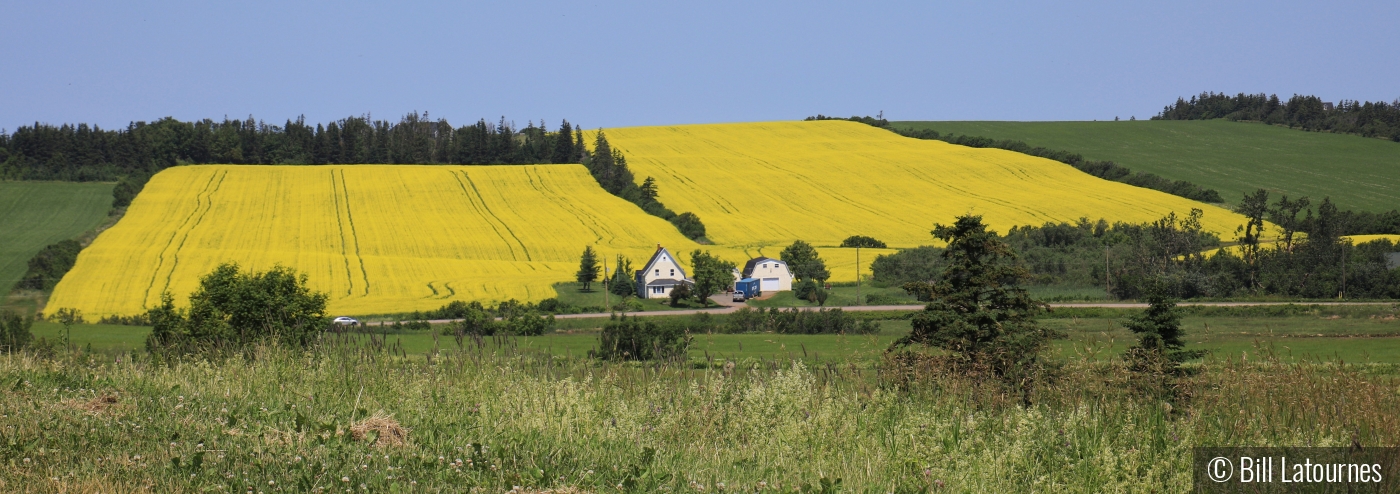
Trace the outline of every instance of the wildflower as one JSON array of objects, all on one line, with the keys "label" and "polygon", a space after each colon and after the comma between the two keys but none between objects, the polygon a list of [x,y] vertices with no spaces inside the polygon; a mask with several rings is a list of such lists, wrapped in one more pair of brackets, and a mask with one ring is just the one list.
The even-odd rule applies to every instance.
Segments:
[{"label": "wildflower", "polygon": [[343,476],[341,480],[343,483],[347,483],[351,481],[350,480],[348,477],[344,476]]},{"label": "wildflower", "polygon": [[275,485],[275,481],[273,480],[269,480],[268,483],[269,486],[271,486]]}]

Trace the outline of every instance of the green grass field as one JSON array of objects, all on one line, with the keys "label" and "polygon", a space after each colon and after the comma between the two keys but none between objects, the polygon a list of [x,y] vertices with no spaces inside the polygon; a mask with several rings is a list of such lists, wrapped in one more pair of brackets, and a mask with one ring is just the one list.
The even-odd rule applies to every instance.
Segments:
[{"label": "green grass field", "polygon": [[931,129],[939,132],[1024,141],[1031,145],[1080,153],[1088,160],[1110,160],[1136,171],[1151,172],[1173,180],[1185,180],[1219,191],[1226,202],[1235,203],[1246,193],[1262,188],[1294,197],[1309,196],[1317,202],[1327,195],[1343,209],[1386,211],[1400,207],[1400,143],[1349,135],[1308,132],[1261,124],[1223,121],[1139,121],[1109,122],[997,122],[993,121],[893,122],[894,127]]},{"label": "green grass field", "polygon": [[[1307,315],[1283,317],[1208,317],[1188,316],[1182,319],[1190,348],[1210,350],[1213,357],[1223,358],[1272,351],[1283,361],[1340,359],[1349,362],[1400,364],[1400,321],[1392,317],[1360,315],[1345,317]],[[690,353],[692,359],[801,359],[811,361],[873,364],[895,339],[909,333],[909,320],[884,320],[879,335],[695,334]],[[1121,326],[1121,318],[1045,318],[1042,323],[1065,332],[1070,337],[1054,342],[1055,352],[1060,358],[1101,360],[1121,354],[1135,340],[1132,334]],[[486,343],[563,356],[583,356],[596,347],[597,333],[607,318],[558,320],[555,332],[536,337],[487,338]],[[104,352],[142,351],[149,327],[85,324],[72,327],[71,344]],[[452,336],[435,336],[431,331],[389,333],[382,338],[410,354],[422,354],[437,349],[455,349],[458,344]],[[59,343],[65,339],[62,324],[38,321],[33,330],[36,337]]]},{"label": "green grass field", "polygon": [[111,205],[113,184],[103,183],[18,182],[0,182],[0,293],[8,292],[26,271],[28,260],[44,246],[66,239],[74,238],[99,225],[106,217]]},{"label": "green grass field", "polygon": [[[1081,357],[1062,358],[1055,377],[1020,394],[990,382],[918,367],[870,366],[853,359],[815,363],[799,358],[716,358],[711,364],[614,362],[514,351],[499,339],[482,348],[406,355],[395,347],[342,339],[318,348],[316,354],[264,348],[230,359],[158,362],[100,354],[0,354],[0,492],[514,492],[518,493],[693,492],[809,493],[814,492],[1191,492],[1193,446],[1391,446],[1400,439],[1398,379],[1375,366],[1283,361],[1258,352],[1209,358],[1177,383],[1183,393],[1167,400],[1153,391],[1153,381],[1130,372],[1121,362]],[[744,334],[696,341],[713,353],[794,352],[791,338]],[[1324,324],[1348,331],[1372,331],[1367,322],[1298,319],[1292,329],[1302,334]],[[882,337],[823,337],[832,346],[880,345]],[[559,341],[559,335],[524,341]]]}]

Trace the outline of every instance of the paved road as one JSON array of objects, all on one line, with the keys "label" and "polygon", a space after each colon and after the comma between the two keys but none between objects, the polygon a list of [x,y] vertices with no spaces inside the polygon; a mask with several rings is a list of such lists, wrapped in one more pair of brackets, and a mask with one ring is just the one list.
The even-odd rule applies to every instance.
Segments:
[{"label": "paved road", "polygon": [[[1296,304],[1303,305],[1348,306],[1388,305],[1392,302],[1180,302],[1178,306],[1210,306],[1225,307],[1272,306]],[[725,299],[711,299],[722,306],[717,308],[669,311],[655,311],[620,313],[635,316],[664,316],[689,315],[705,313],[712,314],[727,314],[736,311],[746,305],[732,303]],[[1149,304],[1143,303],[1050,303],[1051,308],[1146,308]],[[925,305],[865,305],[858,306],[828,307],[841,309],[845,311],[914,311],[923,309]],[[611,313],[557,314],[556,319],[608,318]],[[452,319],[440,319],[427,321],[434,324],[443,324],[456,321]],[[820,307],[797,307],[807,311],[818,310]]]}]

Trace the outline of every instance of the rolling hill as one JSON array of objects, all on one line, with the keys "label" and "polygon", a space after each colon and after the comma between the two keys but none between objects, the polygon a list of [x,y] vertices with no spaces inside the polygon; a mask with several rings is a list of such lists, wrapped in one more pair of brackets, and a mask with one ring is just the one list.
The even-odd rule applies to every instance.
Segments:
[{"label": "rolling hill", "polygon": [[1163,193],[1098,179],[1059,162],[996,149],[979,149],[905,137],[863,124],[843,121],[812,121],[618,128],[603,130],[614,148],[623,151],[638,180],[651,175],[658,183],[661,201],[675,211],[695,211],[707,225],[708,238],[723,246],[779,248],[796,238],[831,247],[850,235],[870,235],[896,248],[932,244],[930,231],[935,223],[950,223],[958,214],[979,213],[994,228],[1004,232],[1012,226],[1087,218],[1146,223],[1172,212],[1184,215],[1194,208],[1203,208],[1206,229],[1221,233],[1230,232],[1243,221],[1234,212]]},{"label": "rolling hill", "polygon": [[[858,123],[823,121],[607,129],[610,140],[626,154],[638,180],[656,176],[662,201],[675,211],[695,211],[706,222],[713,245],[702,246],[680,235],[672,225],[603,190],[582,165],[333,165],[311,166],[201,165],[173,167],[155,176],[133,203],[124,219],[88,247],[48,301],[49,308],[78,307],[91,317],[135,314],[155,305],[166,291],[181,301],[215,265],[231,261],[259,271],[280,263],[308,274],[312,288],[330,294],[330,311],[340,314],[390,313],[436,308],[451,300],[538,300],[555,296],[554,283],[572,281],[583,246],[592,245],[606,259],[621,254],[640,264],[661,244],[683,258],[700,247],[738,264],[757,254],[775,256],[797,238],[816,244],[838,282],[856,279],[855,250],[835,247],[849,234],[871,235],[896,248],[932,244],[931,226],[968,212],[980,214],[996,229],[1086,217],[1139,223],[1201,207],[1207,230],[1231,232],[1243,219],[1225,209],[1093,177],[1061,163],[1000,150],[979,149],[908,138]],[[861,262],[867,264],[889,249],[863,249]]]},{"label": "rolling hill", "polygon": [[111,205],[113,184],[104,183],[19,182],[0,182],[0,241],[0,291],[8,292],[26,272],[29,259],[45,246],[62,240],[74,238],[99,225],[106,217]]},{"label": "rolling hill", "polygon": [[197,285],[198,278],[224,261],[261,271],[279,263],[308,274],[312,288],[329,293],[331,312],[355,314],[386,313],[438,308],[449,300],[537,300],[554,296],[553,283],[571,280],[585,245],[594,245],[604,257],[621,254],[644,261],[661,242],[677,253],[699,247],[668,224],[601,190],[581,165],[439,166],[393,165],[272,166],[202,165],[170,168],[155,176],[133,203],[125,217],[81,254],[77,264],[56,288],[47,306],[79,308],[92,318],[115,314],[131,315],[158,304],[162,293],[169,291],[181,302]]},{"label": "rolling hill", "polygon": [[1235,203],[1245,194],[1263,188],[1292,197],[1309,196],[1316,202],[1328,196],[1343,209],[1386,211],[1400,207],[1400,143],[1351,135],[1307,132],[1254,123],[1209,120],[1199,121],[1045,122],[952,121],[944,122],[892,122],[892,126],[1003,139],[1021,140],[1031,145],[1080,153],[1088,160],[1110,160],[1136,171],[1151,172],[1173,180],[1184,180],[1219,191],[1226,202]]}]

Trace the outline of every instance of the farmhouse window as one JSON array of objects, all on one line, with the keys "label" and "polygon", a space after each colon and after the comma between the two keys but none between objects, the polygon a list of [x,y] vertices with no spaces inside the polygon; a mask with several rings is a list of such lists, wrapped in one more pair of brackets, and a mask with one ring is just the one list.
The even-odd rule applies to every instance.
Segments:
[{"label": "farmhouse window", "polygon": [[675,270],[673,269],[670,270],[670,275],[673,276],[675,275]]}]

